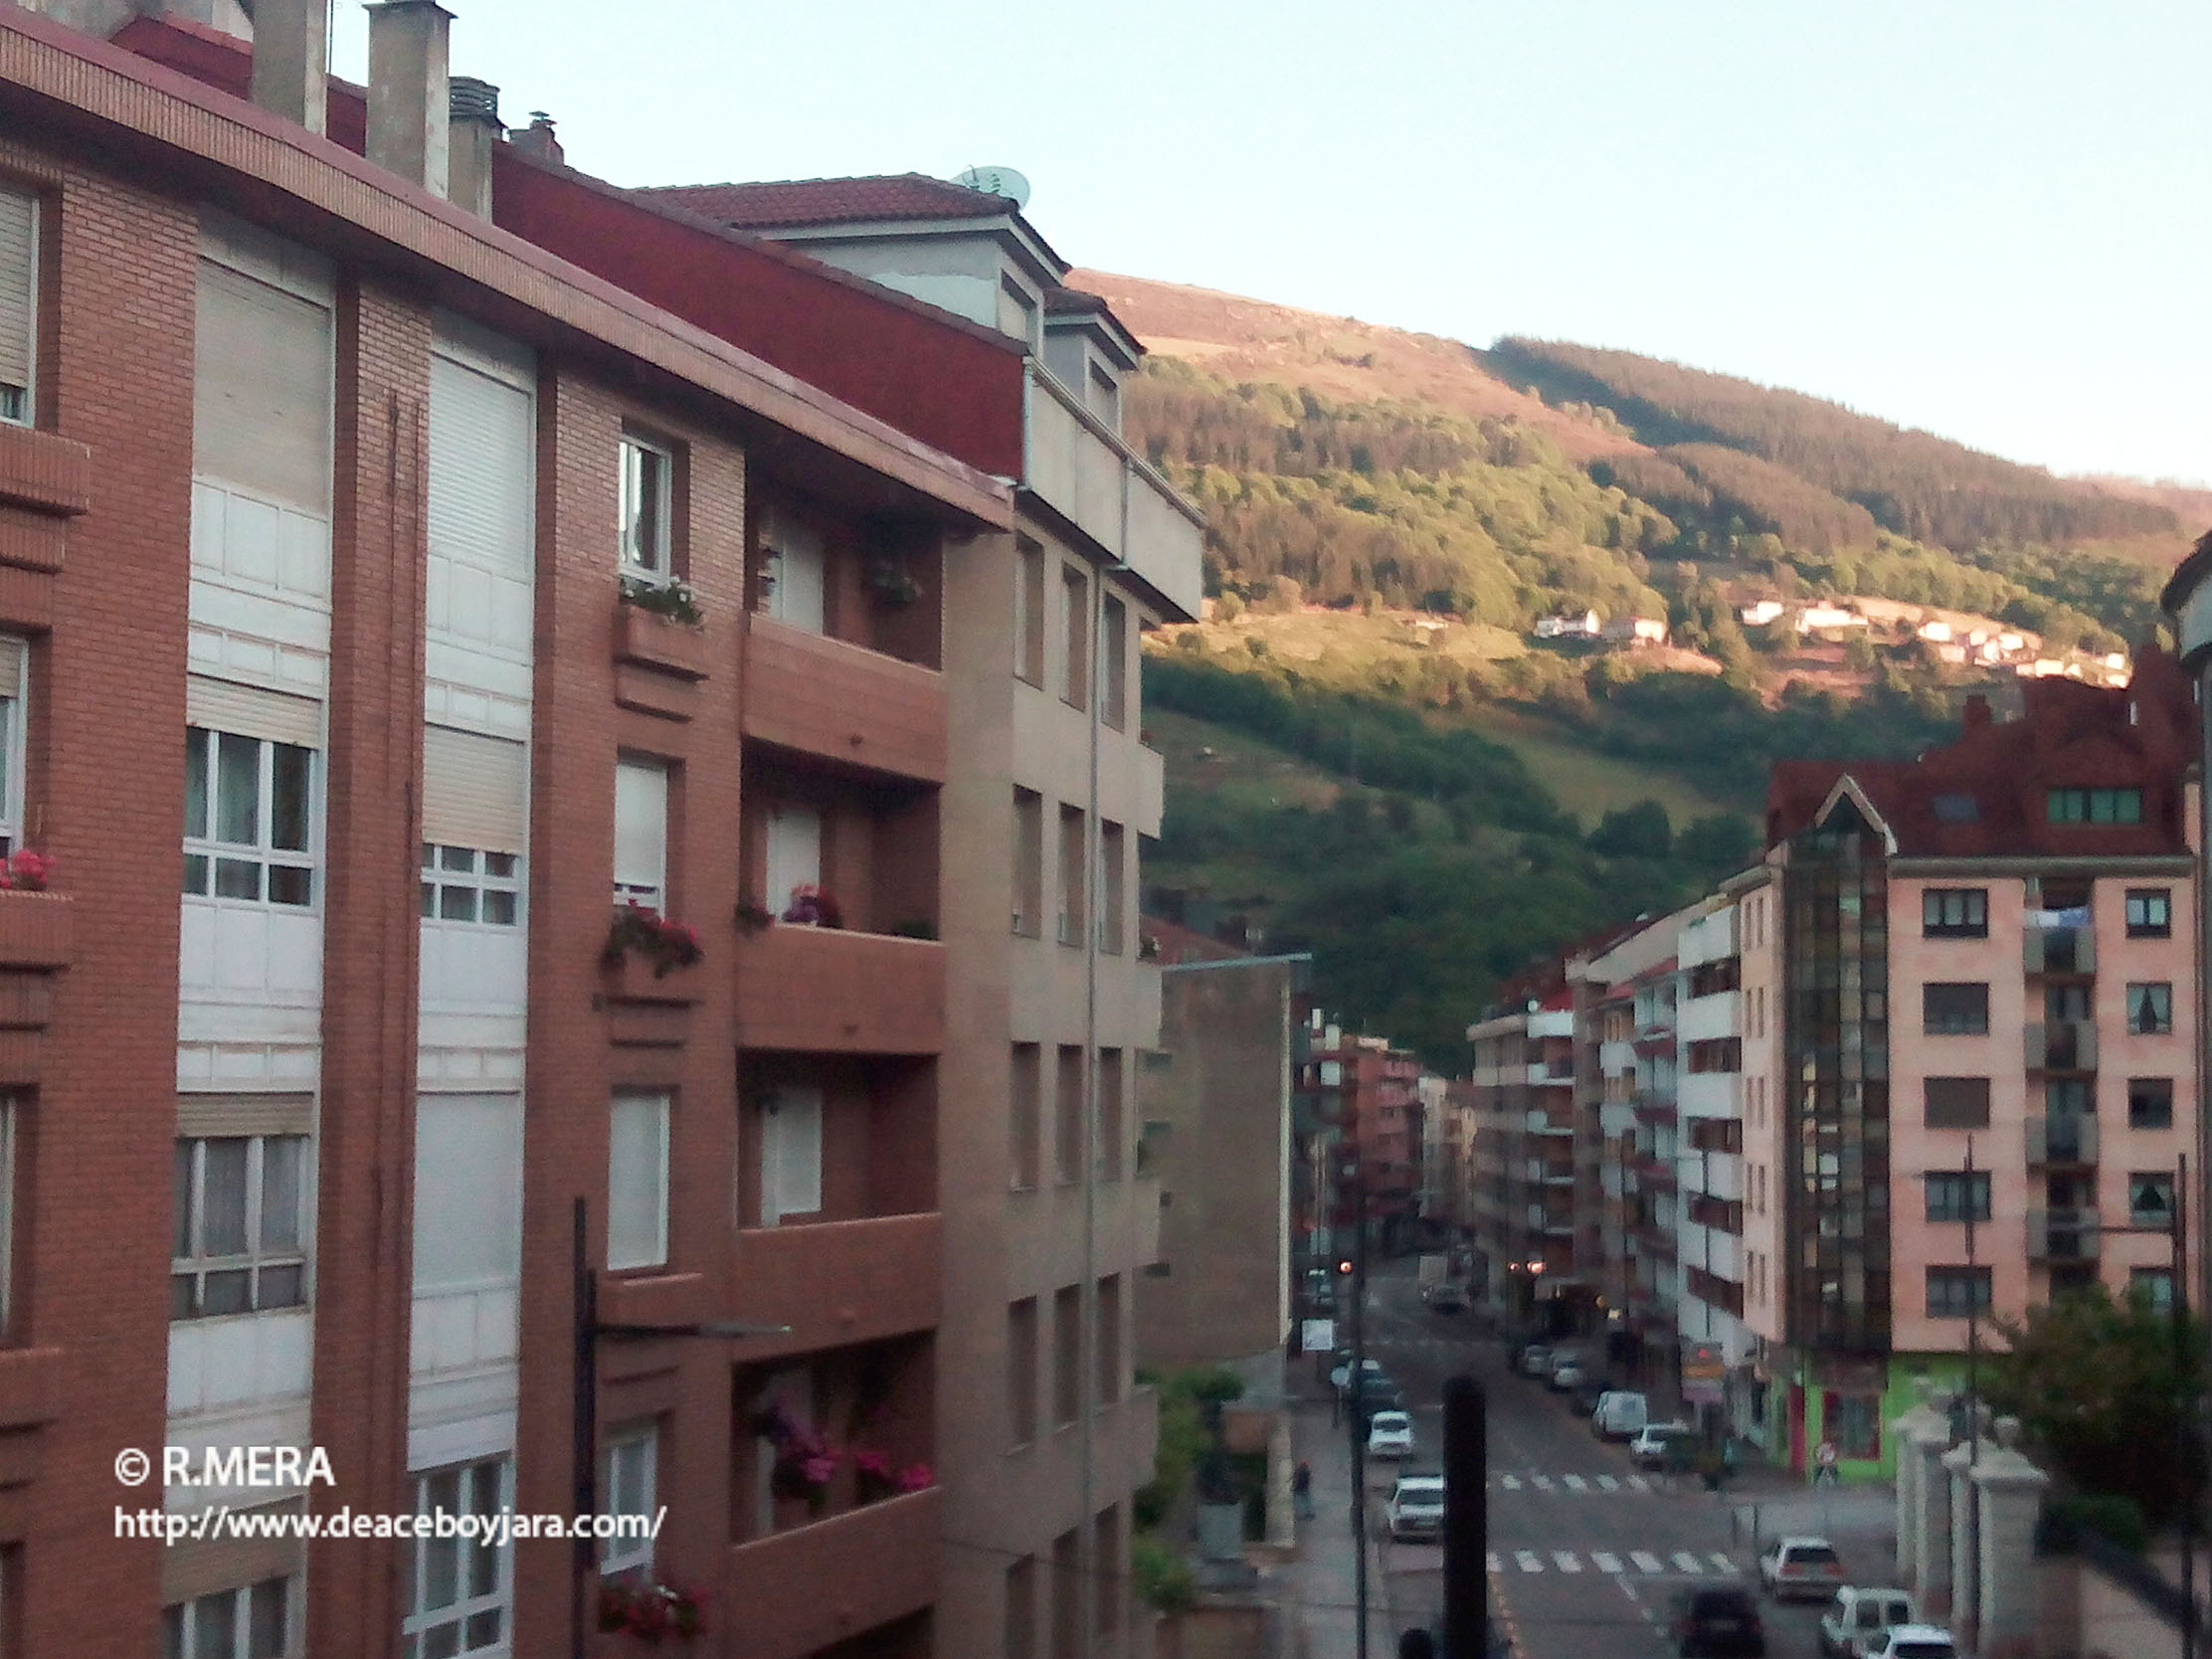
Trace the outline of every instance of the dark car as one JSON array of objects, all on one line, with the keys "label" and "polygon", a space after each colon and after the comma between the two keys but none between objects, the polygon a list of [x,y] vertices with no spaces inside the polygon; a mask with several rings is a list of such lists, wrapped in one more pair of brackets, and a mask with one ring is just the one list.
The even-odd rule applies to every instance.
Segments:
[{"label": "dark car", "polygon": [[1569,1397],[1570,1408],[1575,1415],[1585,1417],[1591,1416],[1599,1399],[1612,1388],[1612,1384],[1604,1379],[1586,1380],[1574,1387]]},{"label": "dark car", "polygon": [[1750,1592],[1739,1586],[1690,1587],[1675,1593],[1670,1618],[1670,1634],[1682,1659],[1764,1659],[1766,1644],[1759,1613]]},{"label": "dark car", "polygon": [[1397,1385],[1385,1376],[1371,1376],[1360,1385],[1358,1402],[1361,1422],[1366,1423],[1379,1411],[1406,1409],[1404,1395]]}]

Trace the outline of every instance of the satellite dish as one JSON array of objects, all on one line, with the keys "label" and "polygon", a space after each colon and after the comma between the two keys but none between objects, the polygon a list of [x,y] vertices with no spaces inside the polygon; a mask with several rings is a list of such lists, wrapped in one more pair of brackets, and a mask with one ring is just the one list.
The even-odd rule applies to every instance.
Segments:
[{"label": "satellite dish", "polygon": [[970,167],[957,175],[953,182],[973,190],[1010,199],[1017,209],[1025,207],[1030,197],[1031,185],[1024,175],[1012,167],[1000,166]]}]

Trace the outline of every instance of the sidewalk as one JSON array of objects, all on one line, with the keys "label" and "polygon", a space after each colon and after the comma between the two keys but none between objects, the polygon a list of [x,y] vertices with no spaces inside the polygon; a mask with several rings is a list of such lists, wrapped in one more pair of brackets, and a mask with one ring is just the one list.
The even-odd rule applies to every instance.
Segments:
[{"label": "sidewalk", "polygon": [[[1309,1378],[1299,1378],[1289,1389],[1294,1459],[1310,1462],[1314,1517],[1297,1521],[1298,1551],[1269,1574],[1275,1596],[1288,1614],[1282,1626],[1294,1633],[1291,1647],[1280,1659],[1354,1659],[1357,1653],[1356,1574],[1352,1525],[1351,1456],[1348,1430],[1341,1423],[1333,1428],[1326,1388],[1317,1394]],[[1396,1652],[1397,1633],[1389,1613],[1379,1539],[1380,1504],[1369,1510],[1369,1659],[1390,1659]]]}]

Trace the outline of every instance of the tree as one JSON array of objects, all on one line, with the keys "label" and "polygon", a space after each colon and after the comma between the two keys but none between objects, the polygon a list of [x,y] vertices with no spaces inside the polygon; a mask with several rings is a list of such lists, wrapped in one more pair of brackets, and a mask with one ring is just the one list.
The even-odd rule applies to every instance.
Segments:
[{"label": "tree", "polygon": [[2205,1330],[2193,1317],[2176,1329],[2174,1315],[2134,1296],[2117,1302],[2101,1287],[2031,1310],[2025,1323],[1995,1322],[2008,1350],[1995,1357],[1982,1389],[1996,1411],[2012,1414],[2069,1478],[2086,1490],[2131,1498],[2155,1521],[2178,1514],[2184,1494],[2204,1477],[2203,1447],[2184,1443],[2184,1428],[2202,1384]]},{"label": "tree", "polygon": [[1672,826],[1664,807],[1655,801],[1646,800],[1626,809],[1607,812],[1588,839],[1589,848],[1606,857],[1637,857],[1663,860],[1669,856],[1673,842]]},{"label": "tree", "polygon": [[1716,814],[1697,819],[1683,829],[1675,840],[1675,856],[1704,869],[1732,872],[1750,865],[1758,847],[1758,835],[1750,821],[1736,814]]},{"label": "tree", "polygon": [[1871,672],[1877,664],[1877,653],[1871,639],[1866,631],[1854,631],[1846,642],[1844,647],[1844,660],[1849,667],[1860,672]]}]

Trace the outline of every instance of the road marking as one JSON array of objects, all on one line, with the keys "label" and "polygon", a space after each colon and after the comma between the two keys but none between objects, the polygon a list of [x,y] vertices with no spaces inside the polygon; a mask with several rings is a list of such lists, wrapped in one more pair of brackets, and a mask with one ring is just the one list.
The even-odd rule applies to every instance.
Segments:
[{"label": "road marking", "polygon": [[1499,1477],[1499,1484],[1505,1491],[1517,1491],[1521,1489],[1522,1481],[1516,1476],[1508,1474]]},{"label": "road marking", "polygon": [[1643,1477],[1639,1475],[1633,1475],[1627,1480],[1630,1490],[1649,1493],[1652,1489],[1650,1483]]},{"label": "road marking", "polygon": [[1591,1559],[1596,1569],[1607,1574],[1619,1574],[1623,1569],[1618,1556],[1604,1552],[1593,1552]]},{"label": "road marking", "polygon": [[1564,1484],[1568,1491],[1582,1492],[1588,1489],[1586,1483],[1582,1476],[1569,1474],[1564,1477]]},{"label": "road marking", "polygon": [[1491,1573],[1497,1573],[1503,1571],[1501,1558],[1497,1552],[1489,1552],[1486,1556],[1486,1570]]},{"label": "road marking", "polygon": [[1581,1568],[1577,1556],[1573,1552],[1558,1551],[1553,1553],[1554,1560],[1562,1572],[1578,1572]]},{"label": "road marking", "polygon": [[1540,1491],[1549,1492],[1553,1490],[1553,1483],[1550,1477],[1545,1475],[1535,1475],[1530,1478],[1536,1489]]},{"label": "road marking", "polygon": [[1727,1555],[1716,1552],[1711,1555],[1711,1559],[1717,1571],[1725,1573],[1732,1573],[1738,1570],[1736,1563]]},{"label": "road marking", "polygon": [[1646,1573],[1658,1573],[1664,1570],[1664,1565],[1658,1556],[1648,1551],[1637,1550],[1630,1553],[1630,1559],[1639,1570]]},{"label": "road marking", "polygon": [[1674,1553],[1673,1561],[1677,1567],[1687,1574],[1701,1574],[1704,1568],[1695,1555],[1686,1551]]},{"label": "road marking", "polygon": [[1516,1562],[1519,1568],[1526,1572],[1542,1572],[1544,1568],[1542,1560],[1534,1551],[1517,1551]]},{"label": "road marking", "polygon": [[1620,1484],[1618,1478],[1607,1475],[1601,1475],[1596,1478],[1599,1489],[1606,1492],[1613,1492],[1619,1490]]}]

